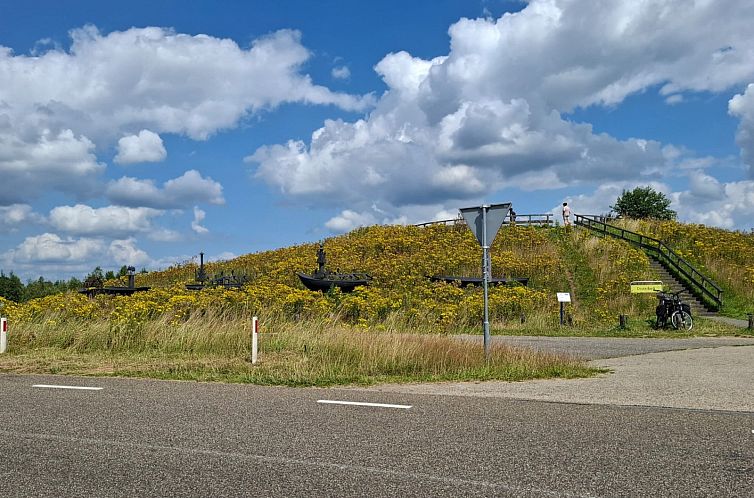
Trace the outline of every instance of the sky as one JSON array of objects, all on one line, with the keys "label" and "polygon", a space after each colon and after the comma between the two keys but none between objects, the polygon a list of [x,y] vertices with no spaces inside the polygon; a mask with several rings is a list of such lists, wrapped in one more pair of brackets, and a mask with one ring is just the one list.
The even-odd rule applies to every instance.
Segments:
[{"label": "sky", "polygon": [[16,1],[0,0],[0,270],[26,279],[83,277],[96,266],[116,270],[125,265],[156,270],[196,258],[201,250],[212,260],[325,239],[365,225],[417,223],[455,217],[460,208],[509,201],[519,214],[554,212],[565,201],[579,214],[606,214],[622,191],[648,185],[668,196],[680,220],[746,231],[754,229],[754,3],[729,0],[550,0],[282,1]]}]

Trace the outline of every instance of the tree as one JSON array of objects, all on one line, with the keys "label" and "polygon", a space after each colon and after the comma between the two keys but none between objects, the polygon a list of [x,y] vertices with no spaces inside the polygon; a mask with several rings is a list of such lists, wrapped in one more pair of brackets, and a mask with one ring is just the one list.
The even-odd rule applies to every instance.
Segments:
[{"label": "tree", "polygon": [[67,291],[67,284],[65,281],[59,280],[53,283],[40,276],[36,281],[28,280],[22,295],[22,301],[28,301],[32,299],[38,298]]},{"label": "tree", "polygon": [[655,191],[651,186],[645,187],[637,187],[631,191],[624,190],[611,208],[615,212],[622,217],[641,219],[645,219],[672,220],[676,218],[676,212],[669,208],[671,201],[663,193]]},{"label": "tree", "polygon": [[101,288],[104,284],[105,277],[103,271],[98,265],[85,279],[83,285],[86,288],[90,288],[94,287]]},{"label": "tree", "polygon": [[19,302],[21,301],[24,289],[24,286],[19,277],[13,274],[13,271],[7,276],[0,271],[0,296],[12,301]]},{"label": "tree", "polygon": [[67,289],[70,290],[76,290],[80,289],[83,285],[83,283],[79,279],[75,277],[71,277],[71,278],[67,283]]}]

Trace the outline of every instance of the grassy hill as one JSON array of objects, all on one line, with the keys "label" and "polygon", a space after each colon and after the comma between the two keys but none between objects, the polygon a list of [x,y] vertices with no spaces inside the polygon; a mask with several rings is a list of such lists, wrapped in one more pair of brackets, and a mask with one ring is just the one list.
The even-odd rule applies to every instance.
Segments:
[{"label": "grassy hill", "polygon": [[[482,291],[478,288],[461,289],[453,285],[429,282],[429,274],[481,276],[481,248],[466,226],[440,226],[425,227],[377,226],[363,228],[326,241],[328,265],[331,269],[368,272],[374,279],[370,286],[346,295],[335,292],[324,294],[306,291],[295,275],[297,271],[311,272],[315,267],[317,244],[310,244],[242,256],[231,261],[209,264],[208,273],[246,273],[254,283],[236,297],[244,296],[254,313],[270,313],[296,319],[334,316],[346,322],[365,326],[386,323],[428,331],[464,329],[477,324],[482,308]],[[654,306],[654,301],[628,296],[628,281],[651,278],[648,261],[642,253],[618,241],[597,239],[581,231],[566,231],[561,228],[516,227],[503,227],[491,247],[493,277],[529,277],[529,286],[496,286],[489,292],[492,325],[503,326],[507,323],[520,323],[521,317],[549,322],[559,316],[555,292],[570,292],[574,298],[573,317],[577,323],[591,323],[614,319],[617,314],[645,312]],[[161,288],[186,282],[193,278],[197,265],[191,264],[138,277],[137,284]],[[174,292],[185,293],[180,289],[173,287]]]},{"label": "grassy hill", "polygon": [[[372,226],[325,241],[329,268],[371,273],[372,284],[347,294],[334,290],[324,293],[305,290],[294,272],[311,272],[316,264],[317,243],[251,254],[207,265],[208,273],[246,273],[251,281],[242,290],[208,289],[188,292],[184,286],[195,278],[196,264],[189,263],[138,276],[135,284],[153,288],[129,297],[100,295],[93,299],[77,293],[57,294],[19,304],[0,299],[3,313],[12,323],[8,354],[0,357],[0,371],[143,376],[179,379],[218,380],[272,384],[317,385],[387,381],[518,379],[591,375],[594,371],[579,362],[495,345],[489,362],[476,343],[451,339],[445,334],[480,333],[483,303],[482,290],[429,281],[427,276],[435,274],[481,276],[481,249],[466,226]],[[490,291],[490,317],[493,334],[680,336],[687,333],[653,330],[648,323],[656,303],[653,295],[630,295],[629,281],[654,278],[645,254],[615,239],[595,237],[582,229],[502,227],[491,249],[494,277],[529,277],[529,285],[493,286]],[[248,364],[250,317],[257,314],[263,325],[262,366]],[[568,308],[574,327],[560,327],[556,292],[571,292],[574,301]],[[737,334],[739,330],[703,321],[691,333]],[[618,314],[629,314],[632,326],[627,330],[617,330]]]},{"label": "grassy hill", "polygon": [[[197,265],[189,263],[137,276],[137,286],[151,286],[153,290],[130,297],[99,296],[93,300],[74,294],[51,296],[21,305],[7,303],[4,312],[18,320],[101,320],[115,326],[159,319],[175,325],[194,316],[244,317],[256,315],[275,320],[326,320],[362,327],[429,332],[455,332],[477,328],[482,311],[481,288],[461,288],[450,284],[429,282],[429,274],[481,276],[481,249],[466,226],[372,226],[328,239],[325,244],[329,269],[367,272],[373,276],[372,284],[345,295],[336,290],[326,293],[307,291],[294,272],[311,272],[316,265],[317,244],[308,244],[240,256],[233,260],[206,264],[208,274],[236,272],[248,275],[251,281],[241,292],[209,288],[199,292],[185,290],[184,285],[193,280]],[[494,286],[490,292],[490,317],[493,328],[546,328],[558,323],[558,305],[555,292],[571,292],[574,301],[568,310],[577,326],[592,327],[615,322],[621,313],[643,320],[651,317],[656,303],[653,296],[629,294],[629,281],[655,279],[644,253],[612,238],[599,238],[582,229],[506,226],[501,229],[491,249],[494,277],[529,277],[529,286]],[[726,287],[726,302],[743,308],[751,300],[754,274],[754,236],[678,223],[641,223],[628,221],[626,227],[664,238]]]}]

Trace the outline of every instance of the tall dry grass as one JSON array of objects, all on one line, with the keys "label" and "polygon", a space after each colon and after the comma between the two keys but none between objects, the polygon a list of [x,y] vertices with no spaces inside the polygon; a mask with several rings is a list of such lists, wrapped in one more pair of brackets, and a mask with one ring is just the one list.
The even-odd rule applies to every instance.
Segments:
[{"label": "tall dry grass", "polygon": [[[326,320],[302,322],[278,320],[263,322],[260,337],[260,364],[252,366],[247,360],[250,352],[250,325],[248,320],[204,316],[190,318],[178,327],[168,326],[167,321],[155,320],[133,328],[110,327],[106,322],[78,323],[62,327],[48,320],[46,324],[20,324],[11,335],[9,364],[0,359],[0,370],[17,371],[25,365],[24,358],[40,366],[40,370],[58,373],[141,375],[152,377],[247,382],[266,384],[304,385],[366,384],[382,381],[396,382],[450,380],[520,380],[533,378],[586,376],[594,372],[578,361],[528,350],[493,346],[490,361],[485,360],[480,341],[471,341],[440,335],[400,333],[394,330],[366,330],[335,324]],[[102,369],[102,363],[85,368],[92,356],[101,358],[105,355],[110,368]],[[66,359],[61,373],[61,361],[49,362],[44,357],[60,358],[61,353]]]}]

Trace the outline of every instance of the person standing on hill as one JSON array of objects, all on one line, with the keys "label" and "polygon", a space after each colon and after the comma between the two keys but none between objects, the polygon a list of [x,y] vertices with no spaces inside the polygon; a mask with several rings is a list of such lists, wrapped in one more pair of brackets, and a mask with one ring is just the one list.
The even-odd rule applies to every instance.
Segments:
[{"label": "person standing on hill", "polygon": [[563,222],[564,226],[570,226],[571,224],[570,218],[571,214],[571,208],[569,207],[567,202],[564,202],[562,206],[562,212]]}]

